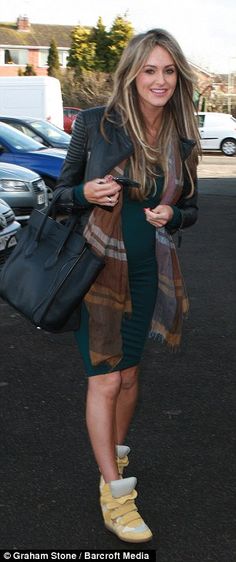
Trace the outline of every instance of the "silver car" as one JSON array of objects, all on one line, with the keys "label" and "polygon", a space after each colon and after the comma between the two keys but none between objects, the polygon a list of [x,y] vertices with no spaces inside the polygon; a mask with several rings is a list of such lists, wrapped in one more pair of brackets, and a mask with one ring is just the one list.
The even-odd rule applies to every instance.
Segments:
[{"label": "silver car", "polygon": [[7,202],[13,210],[16,216],[16,220],[23,224],[28,222],[31,212],[36,208],[42,210],[48,206],[48,198],[47,189],[43,180],[38,174],[26,168],[12,164],[9,164],[0,162],[0,198]]},{"label": "silver car", "polygon": [[10,254],[12,250],[15,246],[17,242],[17,234],[21,227],[20,223],[16,221],[14,213],[7,203],[0,198],[0,270]]}]

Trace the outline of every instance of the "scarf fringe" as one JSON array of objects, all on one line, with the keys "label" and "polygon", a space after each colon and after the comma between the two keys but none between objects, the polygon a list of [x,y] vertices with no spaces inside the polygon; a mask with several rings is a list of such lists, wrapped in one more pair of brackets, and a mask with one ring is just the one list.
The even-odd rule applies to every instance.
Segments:
[{"label": "scarf fringe", "polygon": [[174,344],[166,340],[165,336],[163,334],[152,331],[150,331],[148,335],[148,338],[154,340],[154,341],[159,343],[166,347],[168,350],[169,351],[173,353],[178,353],[181,349],[181,342],[177,343],[179,344]]}]

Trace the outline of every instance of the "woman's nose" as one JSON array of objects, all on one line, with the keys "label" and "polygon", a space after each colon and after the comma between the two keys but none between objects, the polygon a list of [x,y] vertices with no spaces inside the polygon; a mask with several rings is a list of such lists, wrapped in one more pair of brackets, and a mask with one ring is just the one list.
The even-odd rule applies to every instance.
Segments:
[{"label": "woman's nose", "polygon": [[155,77],[155,81],[157,85],[162,85],[165,81],[165,75],[163,71],[159,70]]}]

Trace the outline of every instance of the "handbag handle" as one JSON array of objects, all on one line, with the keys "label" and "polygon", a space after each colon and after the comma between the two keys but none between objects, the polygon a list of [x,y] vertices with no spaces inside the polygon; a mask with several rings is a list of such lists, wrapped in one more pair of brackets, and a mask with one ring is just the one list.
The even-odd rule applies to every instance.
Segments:
[{"label": "handbag handle", "polygon": [[51,214],[54,214],[54,217],[55,217],[55,213],[53,211],[55,204],[59,198],[66,189],[62,188],[61,190],[56,193],[55,194],[51,202],[48,207],[48,209],[45,214],[44,218],[37,233],[36,234],[35,241],[39,242],[39,241],[41,237],[46,223],[48,218]]},{"label": "handbag handle", "polygon": [[68,226],[66,235],[58,246],[54,254],[51,255],[45,263],[45,269],[47,269],[55,265],[61,252],[66,244],[66,243],[74,228],[78,220],[77,216],[74,215],[69,222],[69,228]]},{"label": "handbag handle", "polygon": [[[64,190],[66,189],[62,188],[59,192],[56,193],[53,199],[49,205],[42,222],[34,238],[31,243],[28,247],[25,252],[25,257],[30,257],[37,248],[43,233],[47,220],[52,213],[53,215],[53,210],[56,202],[59,198]],[[75,226],[78,221],[78,216],[73,215],[68,222],[69,225],[65,237],[64,237],[56,250],[55,254],[50,257],[44,266],[48,268],[53,266],[56,262],[60,253],[62,250]]]}]

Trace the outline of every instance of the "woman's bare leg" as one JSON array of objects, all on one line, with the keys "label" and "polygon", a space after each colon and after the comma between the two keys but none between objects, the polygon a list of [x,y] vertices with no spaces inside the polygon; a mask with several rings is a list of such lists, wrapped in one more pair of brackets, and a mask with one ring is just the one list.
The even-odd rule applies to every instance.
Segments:
[{"label": "woman's bare leg", "polygon": [[93,376],[88,378],[88,386],[86,410],[86,419],[89,436],[93,450],[97,463],[105,481],[117,480],[119,476],[116,462],[115,447],[116,440],[115,429],[116,405],[121,385],[121,375],[119,371],[108,374]]},{"label": "woman's bare leg", "polygon": [[138,366],[135,366],[128,369],[123,370],[120,372],[121,378],[121,383],[120,390],[117,401],[116,410],[116,444],[123,444],[125,440],[129,427],[131,420],[133,416],[137,400],[138,392]]}]

